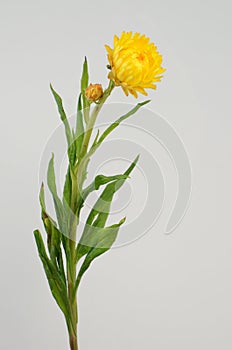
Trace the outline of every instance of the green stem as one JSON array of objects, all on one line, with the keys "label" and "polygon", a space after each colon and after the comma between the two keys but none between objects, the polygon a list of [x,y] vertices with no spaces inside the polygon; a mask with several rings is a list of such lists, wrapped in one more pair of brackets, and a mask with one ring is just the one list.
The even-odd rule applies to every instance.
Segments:
[{"label": "green stem", "polygon": [[71,334],[69,339],[70,341],[70,349],[73,350],[78,350],[78,348],[77,335],[75,335]]},{"label": "green stem", "polygon": [[71,309],[71,315],[72,325],[76,328],[68,327],[69,334],[70,348],[72,350],[78,350],[77,331],[78,316],[77,305],[77,298],[76,293],[77,291],[75,287],[76,283],[76,267],[77,263],[76,258],[76,234],[78,223],[77,210],[77,206],[80,188],[78,188],[78,185],[82,186],[82,184],[78,181],[82,174],[85,170],[85,166],[80,166],[80,163],[86,163],[82,161],[85,156],[88,150],[88,146],[97,117],[104,103],[111,93],[114,87],[114,83],[110,81],[109,85],[98,104],[94,108],[90,117],[89,116],[89,109],[86,111],[85,118],[87,122],[86,130],[82,146],[80,158],[78,164],[78,166],[73,168],[71,173],[72,185],[71,212],[73,213],[70,217],[70,236],[68,241],[70,252],[70,257],[67,261],[67,268],[68,290],[68,296]]},{"label": "green stem", "polygon": [[68,290],[68,295],[71,311],[71,322],[73,327],[69,329],[69,333],[70,345],[71,350],[78,350],[77,335],[78,312],[77,311],[77,300],[75,291],[76,269],[76,262],[75,264],[76,256],[76,234],[78,222],[78,218],[75,213],[75,208],[78,195],[77,180],[77,168],[73,168],[71,172],[72,189],[71,208],[71,213],[69,219],[69,230],[70,235],[68,241],[70,253],[69,259],[67,261],[67,268]]},{"label": "green stem", "polygon": [[84,106],[83,115],[84,113],[84,119],[87,126],[89,119],[90,106],[88,105],[89,106]]},{"label": "green stem", "polygon": [[78,349],[77,340],[77,328],[78,318],[77,305],[77,301],[76,294],[74,297],[75,291],[76,267],[75,258],[76,243],[75,240],[70,239],[69,241],[70,253],[70,261],[66,263],[70,264],[69,265],[68,272],[68,296],[71,309],[71,314],[70,316],[72,320],[72,324],[74,325],[75,329],[71,328],[69,332],[70,344],[70,346],[71,350],[76,350]]},{"label": "green stem", "polygon": [[90,138],[98,115],[102,107],[106,100],[110,95],[115,85],[113,81],[110,81],[108,88],[105,91],[103,95],[98,104],[96,104],[90,117],[88,123],[86,127],[86,134],[85,132],[82,148],[80,158],[82,159],[87,152]]},{"label": "green stem", "polygon": [[110,81],[109,84],[108,88],[105,90],[103,95],[98,104],[96,104],[89,119],[89,121],[86,127],[86,131],[84,137],[82,145],[81,152],[78,162],[78,182],[79,192],[81,192],[83,183],[85,178],[84,178],[88,164],[89,159],[88,154],[88,149],[89,143],[96,120],[99,113],[105,102],[110,95],[115,85],[113,81]]}]

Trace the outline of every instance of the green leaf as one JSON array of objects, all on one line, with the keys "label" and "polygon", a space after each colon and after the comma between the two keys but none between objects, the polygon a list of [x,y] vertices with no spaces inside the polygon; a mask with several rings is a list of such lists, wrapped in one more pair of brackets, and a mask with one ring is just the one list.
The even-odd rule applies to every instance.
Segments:
[{"label": "green leaf", "polygon": [[95,227],[103,228],[109,215],[112,200],[115,193],[119,190],[138,162],[139,156],[136,157],[136,158],[128,168],[122,176],[125,178],[120,178],[108,184],[95,204],[90,212],[79,243],[77,247],[76,254],[76,259],[78,260],[84,255],[88,253],[96,243],[98,241],[97,230],[92,228]]},{"label": "green leaf", "polygon": [[93,148],[97,145],[98,139],[100,132],[100,130],[98,129],[95,137],[92,145],[91,148]]},{"label": "green leaf", "polygon": [[[44,191],[44,186],[42,183],[40,191],[40,196],[41,214],[44,225],[47,235],[47,245],[49,250],[50,256],[53,262],[57,267],[58,270],[60,270],[62,276],[65,283],[66,283],[66,278],[65,274],[62,253],[61,246],[61,240],[63,244],[67,237],[63,237],[62,233],[58,230],[56,222],[48,215],[45,204]],[[69,252],[65,251],[67,256],[69,256]]]},{"label": "green leaf", "polygon": [[57,193],[57,192],[54,167],[54,156],[52,153],[52,157],[49,163],[47,177],[48,186],[53,198],[54,205],[58,222],[59,226],[59,229],[62,235],[62,243],[67,257],[71,256],[70,255],[70,251],[68,243],[69,231],[69,222],[67,218],[70,213],[70,209],[62,203]]},{"label": "green leaf", "polygon": [[101,186],[113,181],[118,180],[123,180],[127,178],[127,176],[122,174],[118,174],[118,175],[109,176],[101,175],[97,175],[94,180],[88,187],[83,190],[79,197],[78,203],[77,206],[79,210],[78,212],[80,212],[81,209],[84,203],[84,202],[90,193],[94,191],[99,189]]},{"label": "green leaf", "polygon": [[60,116],[61,119],[63,123],[64,123],[66,136],[69,148],[72,143],[72,136],[71,131],[67,117],[63,107],[62,99],[61,98],[58,94],[54,89],[50,83],[50,86],[51,90],[56,102]]},{"label": "green leaf", "polygon": [[96,234],[98,236],[98,240],[96,243],[95,247],[92,247],[89,251],[81,267],[77,277],[75,288],[75,290],[77,290],[80,283],[82,277],[93,261],[96,258],[106,252],[111,248],[117,237],[118,232],[121,225],[125,222],[125,218],[124,218],[117,224],[115,224],[105,228],[95,228]]},{"label": "green leaf", "polygon": [[88,64],[86,56],[83,64],[83,68],[81,80],[81,90],[83,105],[84,112],[84,116],[86,124],[88,123],[89,117],[89,108],[90,104],[88,100],[85,96],[85,91],[88,86],[89,82]]},{"label": "green leaf", "polygon": [[[113,182],[108,185],[107,186],[100,197],[95,204],[89,215],[88,219],[87,220],[87,224],[89,225],[93,224],[94,226],[103,227],[109,214],[109,211],[114,194],[119,190],[124,183],[126,179],[132,171],[138,162],[139,157],[138,155],[123,175],[124,179],[119,179]],[[98,226],[101,225],[103,226]]]},{"label": "green leaf", "polygon": [[45,204],[45,200],[44,189],[44,185],[42,182],[39,195],[39,199],[42,210],[46,211]]},{"label": "green leaf", "polygon": [[89,79],[88,66],[87,57],[85,57],[83,65],[83,68],[81,80],[81,91],[83,94],[88,86]]},{"label": "green leaf", "polygon": [[68,155],[69,161],[72,166],[76,163],[76,147],[75,138],[74,140],[70,146],[68,148]]},{"label": "green leaf", "polygon": [[100,137],[95,147],[100,145],[104,140],[114,129],[118,127],[120,123],[134,114],[143,106],[150,102],[150,100],[149,100],[139,103],[132,109],[127,113],[119,118],[108,127],[103,133]]},{"label": "green leaf", "polygon": [[76,153],[77,159],[80,155],[80,154],[84,137],[84,133],[83,118],[82,110],[81,93],[79,96],[78,102],[77,115],[76,124],[75,139],[76,149]]},{"label": "green leaf", "polygon": [[63,193],[63,206],[65,202],[66,203],[67,203],[70,208],[72,196],[72,181],[70,171],[70,166],[69,164],[65,180],[64,188]]},{"label": "green leaf", "polygon": [[51,240],[52,234],[51,223],[53,223],[55,227],[56,225],[56,224],[53,220],[47,213],[45,205],[44,190],[44,184],[42,183],[40,191],[39,197],[41,208],[41,215],[47,235],[47,244],[50,251],[51,245]]},{"label": "green leaf", "polygon": [[52,262],[48,257],[45,249],[42,237],[39,231],[40,230],[35,230],[34,233],[35,238],[39,255],[43,265],[48,281],[51,291],[58,305],[64,314],[66,318],[70,323],[70,318],[71,310],[68,298],[66,285],[65,284],[61,276]]},{"label": "green leaf", "polygon": [[115,180],[125,180],[128,176],[123,174],[119,174],[117,175],[110,176],[100,175],[96,176],[95,180],[94,181],[94,189],[97,190],[98,190],[100,186],[106,184]]},{"label": "green leaf", "polygon": [[63,206],[61,201],[59,197],[58,197],[56,185],[55,175],[54,166],[54,154],[52,154],[52,157],[49,163],[47,175],[47,181],[49,189],[52,195],[55,209],[57,218],[59,225],[59,227],[62,233],[65,233],[65,224],[63,216]]},{"label": "green leaf", "polygon": [[74,169],[69,165],[67,173],[64,188],[62,204],[63,202],[63,214],[65,226],[64,228],[65,230],[65,235],[70,239],[72,239],[71,235],[74,231],[73,230],[73,225],[75,225],[78,223],[77,210],[77,203],[79,196],[79,191],[78,184],[75,173],[77,169]]}]

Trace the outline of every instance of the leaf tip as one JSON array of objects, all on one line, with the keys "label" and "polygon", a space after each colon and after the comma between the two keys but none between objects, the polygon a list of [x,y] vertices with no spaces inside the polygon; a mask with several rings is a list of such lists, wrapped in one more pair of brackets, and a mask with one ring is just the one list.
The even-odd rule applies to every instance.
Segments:
[{"label": "leaf tip", "polygon": [[87,56],[84,56],[84,61],[83,65],[85,69],[87,69],[88,63]]},{"label": "leaf tip", "polygon": [[44,194],[44,183],[42,181],[40,188],[40,196],[43,192]]},{"label": "leaf tip", "polygon": [[137,163],[140,157],[140,154],[138,154],[135,159],[134,162],[134,164],[138,164]]},{"label": "leaf tip", "polygon": [[37,237],[40,235],[40,231],[37,229],[36,228],[33,232],[34,236]]},{"label": "leaf tip", "polygon": [[121,219],[119,223],[119,225],[125,224],[123,223],[126,221],[126,217],[125,217]]},{"label": "leaf tip", "polygon": [[139,106],[141,106],[141,107],[151,102],[151,100],[147,100],[145,101],[141,102],[140,101]]},{"label": "leaf tip", "polygon": [[52,151],[51,156],[51,158],[48,165],[48,173],[50,170],[51,169],[54,167],[54,154]]}]

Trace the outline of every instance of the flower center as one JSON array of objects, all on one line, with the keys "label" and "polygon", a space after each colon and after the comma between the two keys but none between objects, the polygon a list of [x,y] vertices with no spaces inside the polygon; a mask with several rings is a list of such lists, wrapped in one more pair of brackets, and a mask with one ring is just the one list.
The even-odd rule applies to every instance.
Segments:
[{"label": "flower center", "polygon": [[144,62],[146,57],[145,58],[144,52],[143,54],[142,52],[138,54],[137,58],[141,63]]}]

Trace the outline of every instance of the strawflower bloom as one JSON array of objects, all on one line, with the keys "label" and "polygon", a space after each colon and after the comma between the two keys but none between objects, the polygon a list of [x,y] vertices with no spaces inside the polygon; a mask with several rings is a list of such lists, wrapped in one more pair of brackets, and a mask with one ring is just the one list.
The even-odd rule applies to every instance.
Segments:
[{"label": "strawflower bloom", "polygon": [[137,98],[139,93],[147,95],[146,88],[156,89],[156,83],[162,80],[162,74],[165,70],[162,66],[162,55],[157,51],[157,47],[152,43],[151,43],[149,38],[138,33],[127,32],[123,31],[120,37],[114,35],[114,45],[111,49],[107,44],[105,47],[108,53],[109,67],[111,69],[108,78],[113,81],[117,86],[121,86],[126,95],[131,94]]}]

